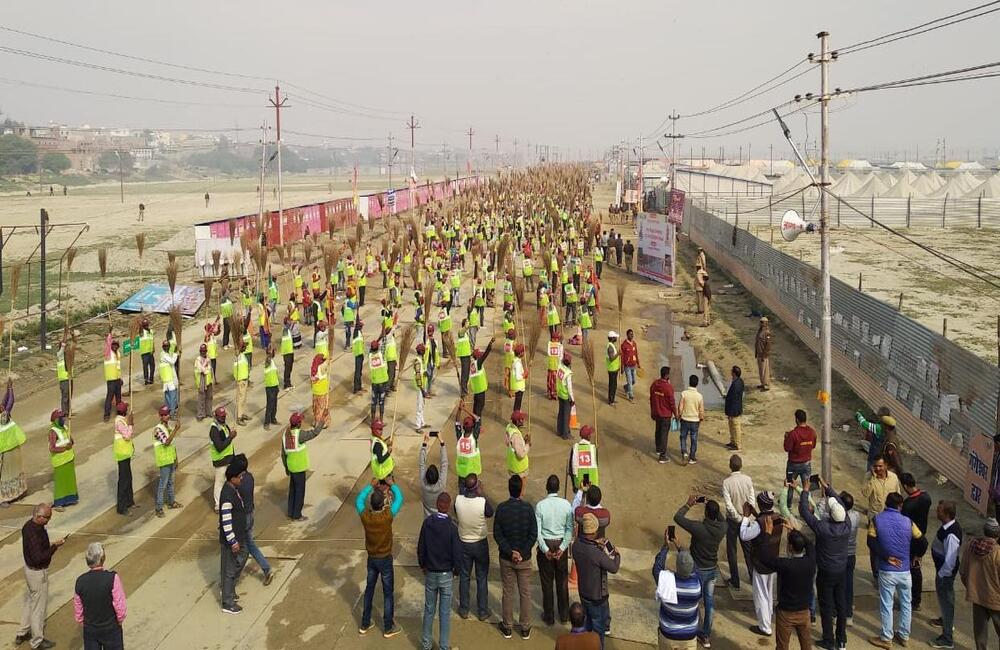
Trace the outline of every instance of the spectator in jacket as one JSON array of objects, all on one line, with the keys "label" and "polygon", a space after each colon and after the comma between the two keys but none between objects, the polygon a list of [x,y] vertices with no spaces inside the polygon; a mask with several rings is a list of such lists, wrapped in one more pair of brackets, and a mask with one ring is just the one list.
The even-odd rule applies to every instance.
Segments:
[{"label": "spectator in jacket", "polygon": [[959,568],[959,552],[963,537],[963,532],[956,518],[957,507],[954,501],[942,500],[938,502],[936,515],[941,525],[931,545],[931,552],[936,572],[935,579],[935,589],[941,614],[940,618],[931,620],[931,624],[942,628],[942,632],[932,643],[933,648],[954,648],[953,633],[955,596],[954,591],[954,580]]},{"label": "spectator in jacket", "polygon": [[884,458],[879,457],[874,460],[871,473],[862,487],[862,495],[866,501],[867,511],[870,518],[880,513],[885,507],[887,497],[891,494],[902,495],[902,487],[896,474],[889,470]]},{"label": "spectator in jacket", "polygon": [[817,561],[814,548],[799,531],[791,530],[788,536],[788,549],[791,557],[781,558],[764,558],[763,563],[777,574],[779,587],[776,611],[776,650],[788,650],[792,630],[796,632],[801,650],[811,650],[812,644],[809,609],[813,591],[813,582],[816,572]]},{"label": "spectator in jacket", "polygon": [[[697,441],[700,423],[705,419],[704,398],[697,389],[700,380],[697,375],[689,375],[689,387],[682,392],[678,407],[678,413],[680,421],[680,444],[682,455],[682,464],[695,464],[697,460]],[[690,457],[687,452],[687,440],[690,435],[691,442]]]},{"label": "spectator in jacket", "polygon": [[737,556],[737,546],[742,547],[745,562],[747,566],[748,579],[752,578],[753,571],[751,561],[752,552],[749,543],[740,540],[740,529],[744,511],[744,505],[752,503],[756,495],[751,477],[742,472],[742,458],[734,453],[730,458],[729,463],[730,475],[723,480],[722,487],[723,498],[726,511],[727,532],[726,536],[727,544],[727,559],[729,570],[729,585],[737,590],[741,586]]},{"label": "spectator in jacket", "polygon": [[607,573],[617,573],[620,567],[621,557],[610,541],[598,536],[598,518],[591,513],[587,513],[583,518],[579,536],[573,545],[573,556],[578,576],[578,594],[587,614],[587,628],[599,634],[602,650],[610,612]]},{"label": "spectator in jacket", "polygon": [[587,484],[577,492],[572,503],[575,523],[581,527],[583,516],[588,513],[593,514],[597,519],[599,523],[598,537],[605,537],[607,527],[611,521],[610,511],[601,504],[602,492],[598,486]]},{"label": "spectator in jacket", "polygon": [[237,463],[242,470],[242,475],[239,487],[239,492],[242,499],[246,513],[247,529],[247,550],[249,554],[257,563],[264,574],[263,584],[267,586],[272,583],[274,575],[270,565],[263,553],[256,544],[253,538],[253,533],[255,506],[254,495],[255,479],[248,467],[248,460],[245,454],[236,454],[232,462]]},{"label": "spectator in jacket", "polygon": [[728,422],[730,440],[726,447],[732,451],[740,451],[742,444],[742,429],[741,418],[743,411],[743,398],[745,390],[741,368],[734,365],[731,370],[732,379],[725,396],[725,412]]},{"label": "spectator in jacket", "polygon": [[494,538],[498,546],[502,585],[502,619],[498,626],[500,633],[506,638],[512,638],[514,594],[515,588],[519,596],[519,620],[520,636],[525,640],[530,639],[531,623],[531,551],[537,540],[537,522],[531,505],[521,499],[523,479],[515,474],[508,479],[509,500],[497,505],[494,524]]},{"label": "spectator in jacket", "polygon": [[921,561],[928,548],[927,535],[929,512],[932,502],[930,495],[917,487],[913,474],[905,473],[898,476],[904,492],[904,500],[901,510],[902,514],[910,519],[921,532],[921,537],[913,539],[911,543],[911,565],[910,569],[912,584],[912,610],[917,611],[921,610],[923,579]]},{"label": "spectator in jacket", "polygon": [[[695,572],[695,562],[688,551],[680,549],[674,539],[669,539],[665,531],[663,546],[655,558],[652,571],[656,589],[656,596],[659,608],[658,647],[667,650],[694,650],[699,630],[698,621],[698,605],[702,595],[701,584]],[[671,572],[666,566],[671,544],[677,552],[676,571]]]},{"label": "spectator in jacket", "polygon": [[[815,430],[810,426],[806,424],[807,416],[805,410],[797,409],[794,414],[796,427],[784,434],[784,449],[787,453],[785,482],[790,482],[798,478],[803,487],[807,485],[811,474],[811,454],[816,445],[817,437]],[[789,489],[786,504],[790,510],[792,504],[793,494]]]},{"label": "spectator in jacket", "polygon": [[964,549],[958,567],[962,582],[966,589],[966,600],[972,603],[973,617],[973,633],[976,650],[987,650],[989,643],[989,631],[988,626],[991,622],[997,635],[1000,638],[1000,542],[1000,525],[995,518],[988,518],[984,526],[984,536],[973,538]]},{"label": "spectator in jacket", "polygon": [[765,491],[757,494],[757,513],[748,502],[743,505],[744,514],[740,529],[740,539],[751,544],[753,571],[752,576],[752,595],[758,624],[749,627],[751,631],[762,636],[770,636],[772,632],[772,617],[774,601],[775,571],[767,562],[778,557],[784,523],[773,511],[775,498],[773,492]]},{"label": "spectator in jacket", "polygon": [[548,625],[553,625],[555,621],[554,601],[558,601],[559,618],[562,623],[566,623],[569,617],[568,574],[568,550],[573,538],[574,522],[573,508],[567,500],[559,496],[560,481],[557,475],[549,475],[546,484],[547,496],[536,504],[535,511],[538,534],[536,556],[543,596],[543,608],[542,621]]},{"label": "spectator in jacket", "polygon": [[468,619],[470,608],[470,595],[471,575],[474,567],[476,580],[477,617],[481,621],[487,620],[491,615],[488,606],[488,579],[490,556],[487,534],[487,519],[494,516],[494,508],[485,497],[483,493],[482,484],[475,473],[470,473],[464,479],[465,483],[463,491],[455,500],[455,511],[463,554],[459,585],[459,600],[458,615],[464,619]]},{"label": "spectator in jacket", "polygon": [[367,574],[362,617],[358,633],[365,634],[372,628],[372,608],[376,583],[381,579],[383,595],[383,636],[388,639],[402,631],[394,622],[394,592],[393,535],[392,525],[404,502],[403,494],[390,475],[384,480],[389,486],[391,497],[383,490],[377,479],[360,491],[355,501],[355,508],[359,515],[365,532],[365,545],[367,553]]},{"label": "spectator in jacket", "polygon": [[[880,635],[869,639],[870,644],[889,650],[895,641],[901,645],[907,645],[910,634],[912,610],[911,605],[910,547],[912,539],[923,536],[914,523],[900,512],[904,498],[897,492],[892,492],[886,497],[885,508],[871,519],[868,528],[868,546],[877,562],[881,626]],[[900,623],[894,635],[893,629],[893,602],[897,592],[899,597]],[[884,465],[884,461],[879,459],[873,467],[877,467],[880,462]]]},{"label": "spectator in jacket", "polygon": [[660,377],[651,384],[650,391],[650,401],[651,417],[655,423],[655,446],[658,457],[658,462],[662,464],[670,461],[667,455],[668,439],[672,420],[676,414],[676,409],[674,397],[674,389],[670,381],[670,368],[663,365],[660,369]]},{"label": "spectator in jacket", "polygon": [[[448,469],[448,457],[445,442],[438,431],[436,438],[425,431],[419,454],[418,469],[420,478],[424,517],[428,517],[436,512],[437,496],[444,491],[447,483]],[[435,464],[427,465],[428,446],[432,444],[432,440],[438,441],[440,452],[440,469]]]},{"label": "spectator in jacket", "polygon": [[[714,593],[718,571],[718,550],[722,540],[725,536],[727,528],[725,520],[721,514],[718,502],[694,495],[690,495],[685,505],[680,508],[674,516],[674,522],[691,535],[691,553],[694,559],[695,574],[699,581],[704,602],[704,614],[697,638],[703,647],[710,647],[714,606]],[[695,521],[687,518],[687,512],[697,503],[704,503],[704,516],[702,521]]]},{"label": "spectator in jacket", "polygon": [[25,594],[20,627],[15,638],[16,645],[30,640],[32,649],[54,647],[54,642],[44,638],[44,632],[48,595],[48,574],[52,556],[65,542],[65,538],[50,542],[46,528],[52,516],[52,504],[43,502],[35,505],[32,510],[32,516],[22,527],[22,549],[24,564],[24,572],[27,590]]},{"label": "spectator in jacket", "polygon": [[556,650],[600,650],[600,638],[595,632],[586,630],[586,613],[581,603],[575,602],[569,606],[569,619],[571,627],[570,632],[560,635],[556,641]]},{"label": "spectator in jacket", "polygon": [[243,470],[240,463],[230,463],[225,470],[225,482],[222,487],[219,498],[219,523],[221,552],[222,612],[232,614],[239,614],[243,609],[236,601],[235,585],[249,557],[246,512],[239,490]]},{"label": "spectator in jacket", "polygon": [[451,606],[452,599],[453,579],[460,571],[463,554],[456,525],[448,516],[453,501],[447,492],[441,492],[437,498],[437,511],[424,520],[419,534],[417,551],[419,567],[424,571],[425,600],[421,643],[423,650],[431,650],[433,626],[435,614],[439,614],[439,649],[445,650],[449,648]]},{"label": "spectator in jacket", "polygon": [[[826,516],[822,519],[818,518],[809,507],[809,493],[804,489],[800,497],[799,512],[802,519],[814,531],[816,542],[816,559],[818,566],[816,581],[822,628],[822,639],[819,645],[827,650],[846,647],[847,604],[846,599],[847,551],[852,528],[847,518],[847,511],[839,495],[820,477],[819,486],[826,501]],[[834,615],[836,615],[836,637],[834,633]]]},{"label": "spectator in jacket", "polygon": [[116,572],[104,570],[105,554],[103,545],[97,541],[88,545],[85,556],[89,571],[78,578],[75,585],[73,603],[75,620],[83,626],[84,648],[124,648],[122,624],[127,614],[126,595],[120,578]]}]

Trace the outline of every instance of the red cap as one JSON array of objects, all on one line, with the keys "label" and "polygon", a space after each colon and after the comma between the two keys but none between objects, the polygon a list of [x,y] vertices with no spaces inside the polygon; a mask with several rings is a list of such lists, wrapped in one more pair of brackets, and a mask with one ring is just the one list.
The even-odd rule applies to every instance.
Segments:
[{"label": "red cap", "polygon": [[163,405],[158,409],[158,413],[161,417],[165,416],[169,416],[171,412],[169,407],[165,405]]},{"label": "red cap", "polygon": [[517,338],[516,337],[516,329],[512,328],[513,329],[508,330],[506,336],[507,338],[512,340]]},{"label": "red cap", "polygon": [[380,435],[384,428],[384,424],[382,420],[374,420],[371,426],[373,432]]},{"label": "red cap", "polygon": [[416,346],[416,351],[418,354],[422,354],[426,351],[426,346],[422,343],[421,343]]},{"label": "red cap", "polygon": [[525,348],[523,344],[519,343],[514,346],[514,351],[515,355],[520,356],[524,354],[525,350]]},{"label": "red cap", "polygon": [[471,431],[475,424],[475,419],[471,416],[466,416],[462,423],[463,429],[467,431]]},{"label": "red cap", "polygon": [[523,411],[517,410],[519,411],[513,411],[511,415],[511,420],[515,425],[519,426],[523,425],[526,419],[526,415]]},{"label": "red cap", "polygon": [[571,356],[568,352],[563,354],[562,361],[563,365],[571,365]]},{"label": "red cap", "polygon": [[475,348],[472,352],[472,356],[473,358],[478,360],[481,356],[482,352],[479,348]]},{"label": "red cap", "polygon": [[298,412],[295,412],[290,415],[289,422],[290,426],[295,427],[300,427],[303,421],[303,417],[302,414]]},{"label": "red cap", "polygon": [[594,432],[593,428],[589,425],[583,425],[580,430],[580,434],[581,438],[588,440],[591,438]]},{"label": "red cap", "polygon": [[221,421],[224,421],[226,414],[226,409],[221,406],[215,409],[214,414],[215,418]]},{"label": "red cap", "polygon": [[51,412],[50,421],[55,421],[65,416],[65,413],[60,409],[56,409]]},{"label": "red cap", "polygon": [[561,338],[561,334],[558,330],[552,334],[550,338],[555,341],[560,341],[562,337]]},{"label": "red cap", "polygon": [[370,344],[370,350],[373,351],[377,351],[379,348],[379,341],[377,340],[373,340]]},{"label": "red cap", "polygon": [[127,403],[123,402],[118,402],[116,408],[117,413],[120,415],[127,415],[129,407]]}]

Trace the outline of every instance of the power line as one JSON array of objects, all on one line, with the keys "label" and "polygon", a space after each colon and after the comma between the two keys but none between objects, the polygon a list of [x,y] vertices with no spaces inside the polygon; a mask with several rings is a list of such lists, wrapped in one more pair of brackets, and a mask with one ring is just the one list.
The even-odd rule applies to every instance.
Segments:
[{"label": "power line", "polygon": [[[906,87],[906,85],[915,85],[914,82],[946,78],[983,70],[1000,67],[1000,61],[997,61],[956,69],[928,74],[892,81],[878,83],[842,91],[842,93],[857,93],[899,87]],[[953,79],[957,81],[978,78],[975,76]],[[948,78],[943,81],[950,81]]]},{"label": "power line", "polygon": [[995,0],[958,12],[935,19],[909,28],[885,34],[881,36],[856,43],[837,50],[837,55],[841,56],[884,45],[946,27],[1000,11],[1000,6],[971,16],[964,15],[1000,4],[1000,0]]},{"label": "power line", "polygon": [[49,55],[22,49],[0,46],[0,52],[4,52],[41,60],[101,71],[154,80],[226,91],[257,94],[268,92],[260,89],[205,82],[140,72],[107,66],[71,59]]},{"label": "power line", "polygon": [[289,87],[294,88],[333,103],[356,109],[373,113],[384,113],[389,115],[404,116],[407,114],[403,111],[396,111],[371,107],[331,97],[290,82],[284,81],[285,85]]},{"label": "power line", "polygon": [[8,78],[0,78],[0,83],[59,91],[63,92],[137,101],[141,101],[165,104],[213,107],[242,108],[256,108],[257,104],[234,104],[184,101],[149,97],[140,97],[110,93],[106,93],[75,88],[43,84]]}]

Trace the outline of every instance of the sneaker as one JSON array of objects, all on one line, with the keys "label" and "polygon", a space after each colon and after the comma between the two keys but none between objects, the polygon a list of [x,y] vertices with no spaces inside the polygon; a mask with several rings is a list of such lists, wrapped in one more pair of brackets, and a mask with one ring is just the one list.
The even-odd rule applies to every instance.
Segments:
[{"label": "sneaker", "polygon": [[223,606],[222,611],[228,614],[238,614],[242,611],[242,607],[239,605],[234,603],[233,605],[229,606]]},{"label": "sneaker", "polygon": [[470,612],[468,611],[464,611],[460,610],[457,612],[458,616],[464,620],[468,620],[470,617]]},{"label": "sneaker", "polygon": [[263,580],[263,586],[269,586],[272,582],[274,578],[274,572],[273,570],[266,573]]},{"label": "sneaker", "polygon": [[15,645],[19,645],[26,641],[29,641],[32,637],[31,632],[21,635],[17,635],[15,638]]},{"label": "sneaker", "polygon": [[847,650],[847,644],[846,642],[842,642],[837,645],[837,650]]},{"label": "sneaker", "polygon": [[383,638],[390,638],[397,635],[402,631],[400,626],[394,623],[391,628],[383,632]]},{"label": "sneaker", "polygon": [[660,455],[658,458],[658,463],[661,464],[666,464],[670,462],[669,458],[665,455]]},{"label": "sneaker", "polygon": [[500,633],[506,639],[512,639],[512,632],[511,628],[507,626],[501,621],[497,626]]},{"label": "sneaker", "polygon": [[52,648],[56,645],[53,641],[47,639],[43,639],[41,643],[32,650],[48,650]]},{"label": "sneaker", "polygon": [[908,638],[902,638],[897,632],[893,638],[893,642],[903,647],[908,647]]},{"label": "sneaker", "polygon": [[520,637],[524,640],[530,640],[531,628],[529,627],[526,628],[521,628],[520,633]]},{"label": "sneaker", "polygon": [[950,649],[955,647],[953,641],[947,640],[940,636],[935,639],[930,644],[932,648],[939,648]]},{"label": "sneaker", "polygon": [[824,650],[836,650],[836,646],[834,642],[830,641],[821,640],[814,643],[815,647]]},{"label": "sneaker", "polygon": [[760,636],[766,637],[770,637],[771,633],[766,632],[761,629],[758,625],[753,625],[749,627],[750,631]]},{"label": "sneaker", "polygon": [[480,614],[477,617],[480,622],[484,622],[488,620],[492,617],[492,612],[488,611],[485,612]]},{"label": "sneaker", "polygon": [[697,460],[693,457],[688,460],[688,465],[693,465],[697,463]]},{"label": "sneaker", "polygon": [[711,648],[710,638],[699,635],[697,639],[702,648]]},{"label": "sneaker", "polygon": [[936,627],[943,627],[943,620],[940,618],[935,618],[928,621],[929,625]]},{"label": "sneaker", "polygon": [[892,641],[890,640],[883,639],[879,636],[873,636],[868,640],[871,645],[881,648],[885,650],[891,650],[892,646]]},{"label": "sneaker", "polygon": [[374,627],[374,623],[371,623],[366,626],[362,625],[358,627],[358,632],[360,635],[364,635],[368,632]]},{"label": "sneaker", "polygon": [[688,454],[685,452],[683,453],[682,454],[682,464],[688,463],[687,462],[688,458]]},{"label": "sneaker", "polygon": [[184,505],[177,501],[175,501],[170,504],[167,506],[171,509],[178,509],[184,507],[182,506]]},{"label": "sneaker", "polygon": [[156,509],[155,512],[156,517],[160,518],[164,518],[165,514],[163,510],[161,509]]}]

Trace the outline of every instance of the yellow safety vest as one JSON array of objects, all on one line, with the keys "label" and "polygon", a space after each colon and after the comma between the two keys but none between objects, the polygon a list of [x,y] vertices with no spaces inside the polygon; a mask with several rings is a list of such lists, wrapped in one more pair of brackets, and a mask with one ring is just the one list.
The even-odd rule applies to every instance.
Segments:
[{"label": "yellow safety vest", "polygon": [[597,462],[597,454],[596,445],[583,440],[574,444],[572,453],[576,460],[577,468],[575,478],[577,486],[583,485],[584,474],[588,475],[590,485],[599,485],[599,476]]},{"label": "yellow safety vest", "polygon": [[237,353],[233,363],[233,373],[235,381],[249,381],[249,367],[245,353]]},{"label": "yellow safety vest", "polygon": [[388,382],[388,368],[385,360],[381,352],[372,352],[369,356],[370,378],[373,385],[380,385]]},{"label": "yellow safety vest", "polygon": [[[71,448],[61,452],[51,454],[50,459],[53,468],[57,468],[73,461],[75,457],[75,451]],[[55,432],[57,440],[56,446],[62,447],[71,441],[71,437],[66,428],[61,427],[57,424],[53,423],[50,428]]]},{"label": "yellow safety vest", "polygon": [[309,470],[310,466],[308,452],[306,448],[306,444],[300,440],[301,429],[296,428],[288,431],[283,438],[283,446],[287,468],[290,473],[301,473]]},{"label": "yellow safety vest", "polygon": [[328,378],[326,364],[321,364],[318,369],[315,377],[315,381],[312,384],[312,394],[318,396],[326,395],[329,391],[329,380]]},{"label": "yellow safety vest", "polygon": [[387,448],[386,443],[376,436],[372,436],[371,441],[371,469],[374,476],[377,480],[383,480],[392,473],[394,466],[394,462],[390,453],[384,462],[379,462],[375,453],[375,447],[377,443]]},{"label": "yellow safety vest", "polygon": [[615,345],[609,342],[606,351],[606,367],[608,372],[616,372],[620,370],[621,362],[620,354],[613,359],[610,357],[618,352]]},{"label": "yellow safety vest", "polygon": [[[154,457],[157,467],[162,467],[172,465],[177,462],[177,455],[176,450],[172,443],[166,444],[159,441],[154,430],[153,440],[154,452]],[[158,423],[154,428],[163,432],[165,437],[169,438],[170,432],[162,423]]]},{"label": "yellow safety vest", "polygon": [[479,475],[482,473],[481,462],[481,455],[477,440],[471,434],[459,436],[456,442],[456,470],[457,474],[461,479],[472,473]]},{"label": "yellow safety vest", "polygon": [[520,358],[515,358],[512,364],[510,375],[510,380],[511,390],[515,392],[520,392],[524,391],[526,383],[523,363]]},{"label": "yellow safety vest", "polygon": [[458,357],[470,357],[472,352],[471,347],[471,342],[467,334],[463,334],[456,338],[456,353]]},{"label": "yellow safety vest", "polygon": [[139,350],[140,354],[153,353],[154,337],[151,330],[143,330],[140,334],[140,345]]},{"label": "yellow safety vest", "polygon": [[113,451],[116,462],[127,459],[132,458],[134,454],[134,445],[132,441],[124,438],[118,430],[118,424],[127,424],[126,416],[117,415],[115,419],[115,429],[113,445]]},{"label": "yellow safety vest", "polygon": [[513,423],[509,423],[506,427],[507,441],[506,466],[509,473],[514,474],[522,474],[528,471],[529,465],[529,459],[527,455],[522,459],[518,459],[515,453],[511,439],[514,436],[522,436],[520,430]]},{"label": "yellow safety vest", "polygon": [[276,387],[279,385],[278,370],[276,365],[272,359],[270,359],[265,362],[264,369],[264,387]]},{"label": "yellow safety vest", "polygon": [[488,389],[488,377],[487,379],[485,368],[479,367],[477,362],[474,358],[470,363],[469,390],[475,395],[485,393]]},{"label": "yellow safety vest", "polygon": [[118,354],[112,350],[110,353],[110,357],[104,360],[104,375],[105,381],[112,381],[120,379],[121,375],[120,362],[120,358]]},{"label": "yellow safety vest", "polygon": [[563,354],[563,346],[561,342],[555,341],[549,341],[547,349],[547,370],[555,371],[559,367]]},{"label": "yellow safety vest", "polygon": [[572,370],[564,365],[560,364],[556,372],[557,391],[557,395],[559,399],[567,400],[570,399],[569,389],[569,385],[572,375]]},{"label": "yellow safety vest", "polygon": [[[217,462],[227,457],[235,454],[234,442],[232,442],[225,448],[221,452],[217,451],[215,445],[210,441],[209,447],[211,459],[213,463]],[[225,424],[221,424],[216,421],[214,425],[222,430],[224,437],[229,437],[230,433],[229,427]]]}]

